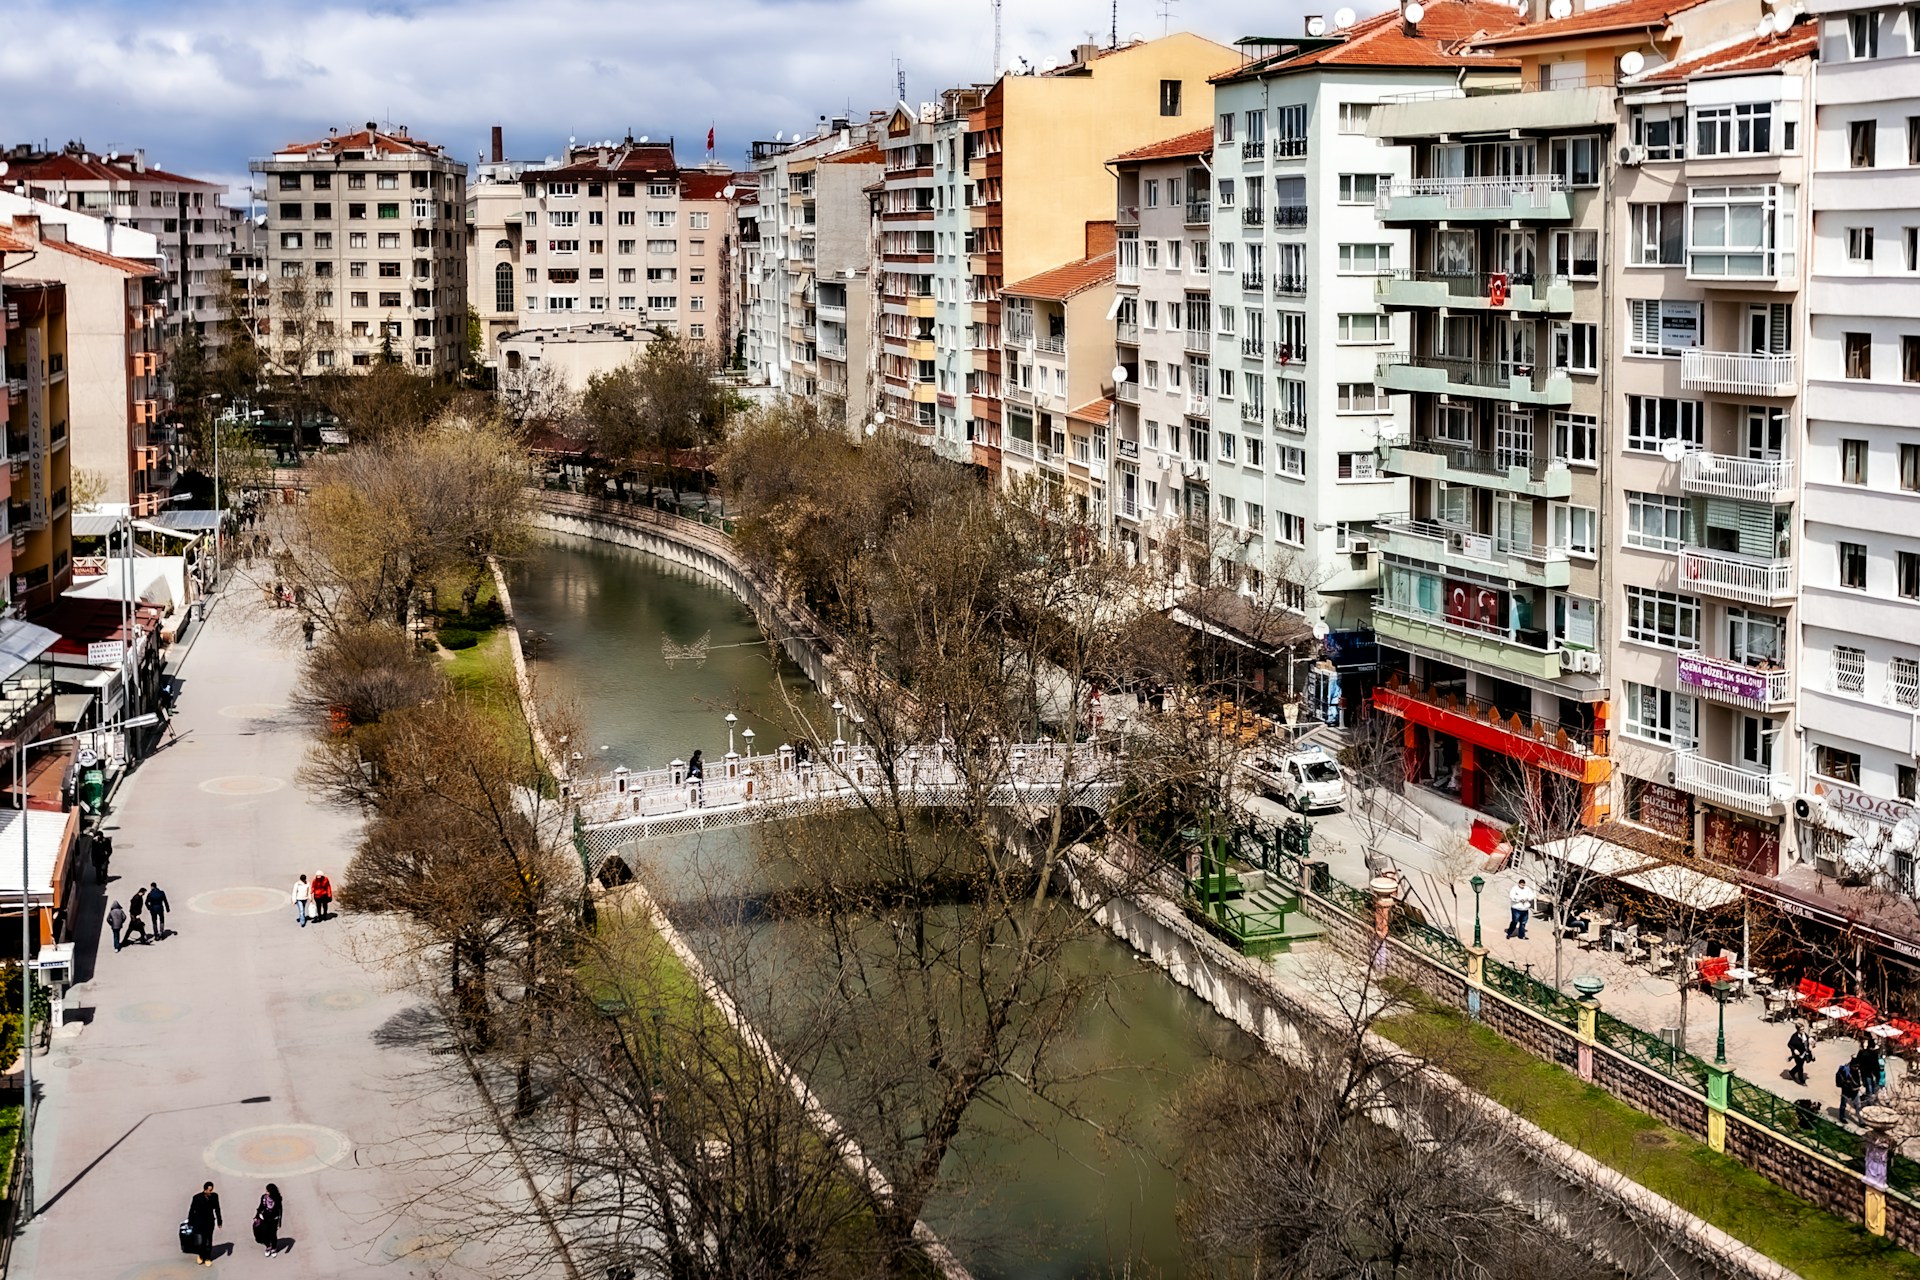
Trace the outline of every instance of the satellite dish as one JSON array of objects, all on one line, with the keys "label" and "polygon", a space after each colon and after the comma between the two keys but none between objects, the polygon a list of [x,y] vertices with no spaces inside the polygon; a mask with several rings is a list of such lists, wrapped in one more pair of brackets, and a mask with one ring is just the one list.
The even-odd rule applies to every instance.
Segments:
[{"label": "satellite dish", "polygon": [[1326,27],[1325,20],[1317,15],[1308,18],[1305,25],[1306,34],[1310,37],[1317,38],[1324,35]]},{"label": "satellite dish", "polygon": [[1645,67],[1645,59],[1643,54],[1636,50],[1631,50],[1621,56],[1619,63],[1621,71],[1628,76],[1637,74]]},{"label": "satellite dish", "polygon": [[1525,18],[1528,14],[1530,10],[1530,0],[1515,0],[1514,7],[1516,12],[1520,17]]},{"label": "satellite dish", "polygon": [[1043,71],[1051,72],[1059,67],[1059,60],[1054,57],[1049,57],[1044,59],[1041,65]]},{"label": "satellite dish", "polygon": [[[1416,1],[1407,5],[1403,11],[1403,18],[1409,26],[1416,26],[1423,19],[1425,11],[1422,4]],[[1567,0],[1561,0],[1562,4]]]},{"label": "satellite dish", "polygon": [[1140,43],[1143,39],[1142,34],[1138,31],[1129,33],[1128,40],[1129,44],[1135,44]]},{"label": "satellite dish", "polygon": [[779,142],[784,140],[784,130],[776,130],[775,141]]},{"label": "satellite dish", "polygon": [[576,143],[576,137],[573,135],[569,135],[568,142],[570,146]]},{"label": "satellite dish", "polygon": [[107,158],[109,162],[117,162],[120,155],[117,151],[110,152]]},{"label": "satellite dish", "polygon": [[721,198],[731,200],[736,195],[736,187],[729,185],[722,189]]},{"label": "satellite dish", "polygon": [[642,135],[639,139],[640,143],[644,144],[650,142],[650,137],[647,135]]},{"label": "satellite dish", "polygon": [[256,274],[254,278],[256,284],[263,284],[267,282],[268,276],[263,272]]},{"label": "satellite dish", "polygon": [[1660,453],[1664,460],[1671,463],[1680,461],[1688,451],[1686,444],[1682,440],[1672,439],[1661,444]]},{"label": "satellite dish", "polygon": [[1116,365],[1112,371],[1112,378],[1116,384],[1126,383],[1129,379],[1129,374],[1127,368],[1123,365]]},{"label": "satellite dish", "polygon": [[1341,31],[1348,29],[1355,23],[1356,15],[1354,9],[1346,6],[1336,11],[1333,20],[1335,29]]},{"label": "satellite dish", "polygon": [[1570,16],[1572,12],[1571,0],[1552,0],[1549,9],[1550,17],[1557,20]]},{"label": "satellite dish", "polygon": [[1890,839],[1893,849],[1902,853],[1911,853],[1920,843],[1920,823],[1912,815],[1901,819],[1891,830]]},{"label": "satellite dish", "polygon": [[1757,39],[1765,39],[1773,34],[1773,24],[1771,15],[1764,15],[1756,25],[1754,33]]}]

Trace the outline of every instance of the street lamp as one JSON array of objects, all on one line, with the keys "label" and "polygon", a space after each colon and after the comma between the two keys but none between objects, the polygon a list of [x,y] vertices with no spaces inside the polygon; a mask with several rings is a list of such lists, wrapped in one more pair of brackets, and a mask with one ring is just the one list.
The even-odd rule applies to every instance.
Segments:
[{"label": "street lamp", "polygon": [[1469,883],[1475,897],[1475,908],[1473,942],[1474,947],[1482,947],[1481,919],[1480,912],[1481,895],[1486,883],[1485,878],[1477,874],[1470,878]]},{"label": "street lamp", "polygon": [[728,728],[729,738],[729,757],[735,753],[735,728],[738,718],[735,714],[730,712],[724,718]]},{"label": "street lamp", "polygon": [[32,1168],[32,1113],[33,1103],[32,1056],[32,914],[28,898],[31,865],[25,768],[26,754],[33,749],[93,736],[98,732],[131,729],[157,724],[160,718],[157,714],[148,713],[129,718],[102,730],[86,730],[29,742],[17,742],[14,748],[15,777],[19,795],[21,839],[21,969],[23,1090],[19,1138],[22,1166],[22,1190],[23,1208],[27,1219],[33,1215]]},{"label": "street lamp", "polygon": [[1718,1027],[1716,1047],[1715,1066],[1726,1066],[1726,1044],[1724,1018],[1727,997],[1734,988],[1734,984],[1730,979],[1722,978],[1714,981],[1713,988],[1718,1006]]},{"label": "street lamp", "polygon": [[831,705],[836,717],[836,742],[844,741],[843,728],[843,717],[845,710],[844,702],[836,698]]},{"label": "street lamp", "polygon": [[744,742],[746,749],[745,754],[747,759],[751,761],[752,755],[752,746],[755,735],[755,731],[750,727],[741,731],[741,736]]}]

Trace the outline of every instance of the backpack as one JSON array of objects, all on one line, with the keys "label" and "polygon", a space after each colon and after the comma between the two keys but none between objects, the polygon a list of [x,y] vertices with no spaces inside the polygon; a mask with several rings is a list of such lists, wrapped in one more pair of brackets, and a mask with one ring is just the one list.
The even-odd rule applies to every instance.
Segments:
[{"label": "backpack", "polygon": [[1835,1075],[1835,1084],[1846,1094],[1850,1095],[1859,1089],[1858,1077],[1852,1062],[1848,1061],[1841,1064],[1837,1069]]}]

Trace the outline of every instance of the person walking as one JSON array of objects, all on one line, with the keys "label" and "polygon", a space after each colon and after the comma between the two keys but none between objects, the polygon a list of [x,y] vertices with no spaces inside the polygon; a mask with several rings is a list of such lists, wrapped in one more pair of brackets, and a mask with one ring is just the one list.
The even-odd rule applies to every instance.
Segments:
[{"label": "person walking", "polygon": [[111,931],[114,951],[119,952],[122,947],[122,933],[127,921],[125,910],[116,899],[111,904],[106,916],[106,921]]},{"label": "person walking", "polygon": [[703,803],[703,752],[699,749],[695,749],[688,763],[687,778],[692,785],[693,799],[695,807],[701,807]]},{"label": "person walking", "polygon": [[112,848],[111,839],[102,833],[96,832],[90,837],[89,848],[90,858],[97,882],[106,885]]},{"label": "person walking", "polygon": [[187,1223],[194,1236],[194,1244],[202,1266],[213,1266],[213,1234],[216,1228],[224,1225],[219,1198],[210,1180],[204,1184],[202,1190],[192,1198],[187,1217]]},{"label": "person walking", "polygon": [[1870,1037],[1855,1055],[1854,1062],[1860,1076],[1864,1104],[1868,1106],[1877,1105],[1878,1097],[1885,1083],[1885,1072],[1884,1059],[1876,1043]]},{"label": "person walking", "polygon": [[167,935],[165,920],[171,902],[156,882],[150,884],[147,894],[146,904],[148,914],[153,924],[155,940],[164,939]]},{"label": "person walking", "polygon": [[1787,1074],[1788,1078],[1803,1086],[1807,1085],[1806,1065],[1816,1059],[1804,1026],[1797,1023],[1787,1045],[1791,1061]]},{"label": "person walking", "polygon": [[1527,940],[1527,923],[1536,897],[1525,878],[1521,878],[1510,891],[1510,921],[1506,931],[1506,938]]},{"label": "person walking", "polygon": [[264,1246],[265,1256],[274,1257],[279,1251],[278,1243],[280,1226],[284,1211],[284,1203],[276,1184],[268,1183],[258,1203],[252,1224],[253,1234],[256,1242]]},{"label": "person walking", "polygon": [[1849,1105],[1853,1108],[1856,1121],[1865,1124],[1862,1114],[1863,1106],[1860,1100],[1864,1087],[1859,1068],[1853,1058],[1842,1062],[1835,1072],[1835,1083],[1840,1093],[1839,1111],[1841,1123],[1845,1124]]},{"label": "person walking", "polygon": [[315,873],[311,882],[311,887],[315,909],[315,919],[324,921],[330,918],[333,893],[330,879],[323,873]]},{"label": "person walking", "polygon": [[310,651],[314,648],[316,629],[316,622],[310,614],[301,625],[306,649]]},{"label": "person walking", "polygon": [[146,890],[136,889],[128,905],[128,917],[125,944],[131,944],[135,933],[139,933],[142,946],[150,941],[143,918]]},{"label": "person walking", "polygon": [[303,929],[308,922],[309,908],[312,897],[312,890],[307,875],[301,874],[293,889],[292,895],[296,911],[296,920]]}]

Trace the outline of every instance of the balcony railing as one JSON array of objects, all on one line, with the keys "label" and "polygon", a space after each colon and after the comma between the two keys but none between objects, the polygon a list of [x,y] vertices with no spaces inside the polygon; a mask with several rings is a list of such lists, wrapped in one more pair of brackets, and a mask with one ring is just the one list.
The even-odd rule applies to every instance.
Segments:
[{"label": "balcony railing", "polygon": [[1690,452],[1682,459],[1682,488],[1689,493],[1755,501],[1789,501],[1794,487],[1795,464],[1792,458],[1748,458],[1702,452]]},{"label": "balcony railing", "polygon": [[1465,272],[1448,272],[1416,268],[1398,268],[1376,282],[1376,291],[1382,293],[1390,291],[1395,280],[1444,285],[1451,296],[1465,298],[1486,298],[1490,296],[1495,278],[1503,279],[1508,288],[1532,286],[1538,297],[1547,287],[1570,284],[1569,276],[1529,271]]},{"label": "balcony railing", "polygon": [[1036,447],[1033,441],[1009,434],[1003,438],[1001,445],[1004,452],[1027,458],[1036,458]]},{"label": "balcony railing", "polygon": [[1296,433],[1305,433],[1308,427],[1308,418],[1307,411],[1303,409],[1276,408],[1272,411],[1272,422],[1275,429]]},{"label": "balcony railing", "polygon": [[1757,666],[1713,658],[1697,653],[1682,653],[1677,660],[1677,675],[1680,684],[1715,702],[1763,711],[1791,702],[1793,695],[1792,671],[1773,665]]},{"label": "balcony railing", "polygon": [[1036,351],[1052,354],[1064,354],[1066,349],[1064,335],[1036,335],[1031,342]]},{"label": "balcony railing", "polygon": [[1118,320],[1116,324],[1116,340],[1121,343],[1131,345],[1140,345],[1140,327],[1138,321]]},{"label": "balcony railing", "polygon": [[1295,274],[1285,274],[1274,276],[1273,295],[1282,297],[1304,296],[1307,291],[1307,274],[1302,272]]},{"label": "balcony railing", "polygon": [[1304,136],[1299,137],[1278,137],[1272,141],[1272,154],[1277,158],[1305,158],[1308,153],[1308,139]]},{"label": "balcony railing", "polygon": [[1440,456],[1449,470],[1478,474],[1504,479],[1516,468],[1523,469],[1528,481],[1543,484],[1550,470],[1567,470],[1566,463],[1511,451],[1493,451],[1471,448],[1440,441],[1424,440],[1396,443],[1394,449]]},{"label": "balcony railing", "polygon": [[1241,345],[1242,356],[1250,358],[1261,358],[1264,354],[1265,345],[1262,339],[1253,337],[1242,338]]},{"label": "balcony railing", "polygon": [[1138,286],[1140,278],[1138,262],[1127,262],[1116,265],[1116,284],[1126,286]]},{"label": "balcony railing", "polygon": [[1264,288],[1265,278],[1261,272],[1241,272],[1241,284],[1244,291],[1257,292]]},{"label": "balcony railing", "polygon": [[1791,559],[1762,559],[1696,547],[1682,547],[1677,555],[1681,588],[1752,604],[1773,604],[1791,599],[1794,593],[1794,565]]},{"label": "balcony railing", "polygon": [[1139,383],[1130,380],[1116,384],[1116,397],[1121,403],[1138,404],[1140,399]]},{"label": "balcony railing", "polygon": [[1243,208],[1242,213],[1243,225],[1250,227],[1258,227],[1264,225],[1265,215],[1265,209],[1263,205],[1250,205]]},{"label": "balcony railing", "polygon": [[1272,224],[1278,228],[1298,229],[1307,227],[1309,206],[1304,202],[1278,202],[1273,205]]},{"label": "balcony railing", "polygon": [[1240,416],[1244,422],[1257,424],[1263,421],[1265,411],[1263,406],[1257,403],[1246,401],[1242,401],[1240,405]]},{"label": "balcony railing", "polygon": [[1752,354],[1691,349],[1681,352],[1681,384],[1687,389],[1746,395],[1773,396],[1794,395],[1797,389],[1797,357],[1791,353]]},{"label": "balcony railing", "polygon": [[[1515,378],[1533,383],[1539,368],[1537,364],[1506,361],[1488,361],[1394,351],[1382,353],[1377,357],[1377,373],[1383,375],[1394,367],[1411,367],[1443,371],[1449,383],[1499,390],[1509,390]],[[1549,370],[1549,378],[1566,378],[1563,370]]]},{"label": "balcony railing", "polygon": [[1273,358],[1280,364],[1286,364],[1305,361],[1307,354],[1307,345],[1304,341],[1290,342],[1274,342],[1273,347]]},{"label": "balcony railing", "polygon": [[1201,418],[1210,417],[1210,399],[1203,393],[1190,394],[1187,400],[1187,414],[1192,417]]},{"label": "balcony railing", "polygon": [[1540,565],[1564,563],[1570,558],[1567,549],[1547,546],[1492,533],[1479,533],[1461,526],[1432,520],[1416,519],[1404,513],[1395,513],[1378,517],[1375,522],[1375,530],[1384,535],[1401,534],[1411,538],[1436,543],[1448,553],[1457,557],[1497,566],[1516,560]]},{"label": "balcony railing", "polygon": [[1185,349],[1189,352],[1201,354],[1209,354],[1212,349],[1212,338],[1210,332],[1201,330],[1187,329],[1185,333]]},{"label": "balcony railing", "polygon": [[1377,208],[1384,212],[1395,199],[1438,197],[1447,208],[1461,210],[1543,210],[1549,207],[1551,195],[1566,193],[1565,177],[1557,174],[1460,178],[1418,178],[1393,181],[1379,192],[1376,200]]},{"label": "balcony railing", "polygon": [[1786,777],[1704,758],[1696,751],[1678,751],[1671,758],[1675,785],[1720,805],[1759,816],[1769,816],[1782,810],[1792,791],[1791,781]]},{"label": "balcony railing", "polygon": [[1264,159],[1266,152],[1266,144],[1264,138],[1244,141],[1240,146],[1241,155],[1245,159]]},{"label": "balcony railing", "polygon": [[1203,225],[1209,223],[1211,219],[1211,201],[1188,201],[1186,207],[1185,220],[1187,225]]}]

